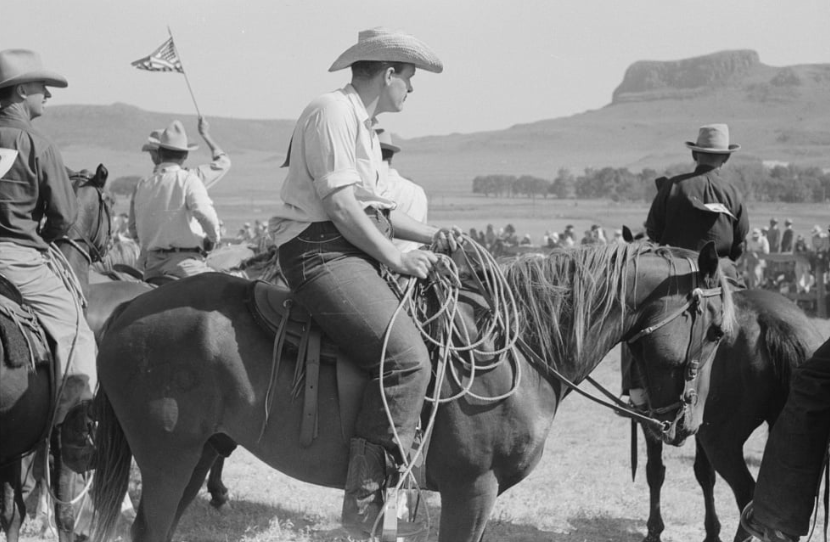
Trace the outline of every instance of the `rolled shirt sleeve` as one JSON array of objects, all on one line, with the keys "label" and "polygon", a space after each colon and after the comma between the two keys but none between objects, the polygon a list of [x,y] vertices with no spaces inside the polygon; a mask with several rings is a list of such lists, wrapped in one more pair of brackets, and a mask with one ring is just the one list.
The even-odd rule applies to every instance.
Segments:
[{"label": "rolled shirt sleeve", "polygon": [[209,189],[220,181],[228,172],[231,167],[231,161],[227,154],[223,152],[216,155],[210,163],[201,165],[191,171],[197,175],[202,182],[206,189]]},{"label": "rolled shirt sleeve", "polygon": [[334,101],[308,118],[306,128],[303,132],[306,165],[313,180],[314,189],[321,200],[339,188],[360,183],[361,179],[358,171],[355,144],[358,135],[353,111],[344,103]]}]

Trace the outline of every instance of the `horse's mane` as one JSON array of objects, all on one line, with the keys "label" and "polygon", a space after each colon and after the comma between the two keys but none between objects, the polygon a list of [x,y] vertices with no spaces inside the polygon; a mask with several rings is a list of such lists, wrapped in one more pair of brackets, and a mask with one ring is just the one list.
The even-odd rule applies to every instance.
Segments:
[{"label": "horse's mane", "polygon": [[[518,306],[524,339],[538,352],[543,352],[548,364],[580,366],[584,356],[600,343],[599,338],[614,332],[621,332],[627,309],[625,301],[627,295],[629,263],[646,253],[652,253],[670,261],[682,257],[697,259],[697,253],[671,247],[659,247],[649,243],[615,244],[555,249],[548,257],[530,256],[521,257],[505,266],[505,275]],[[726,332],[734,328],[735,316],[730,290],[723,274],[719,274],[717,285],[724,287],[723,324]],[[612,322],[607,318],[615,308],[620,311],[620,318]]]},{"label": "horse's mane", "polygon": [[[640,245],[615,244],[556,249],[547,257],[523,256],[506,266],[505,275],[518,305],[524,339],[539,352],[545,352],[548,363],[581,360],[585,352],[587,337],[595,336],[607,323],[606,318],[615,306],[624,308],[626,267],[632,254],[641,252]],[[622,319],[614,323],[621,330]]]}]

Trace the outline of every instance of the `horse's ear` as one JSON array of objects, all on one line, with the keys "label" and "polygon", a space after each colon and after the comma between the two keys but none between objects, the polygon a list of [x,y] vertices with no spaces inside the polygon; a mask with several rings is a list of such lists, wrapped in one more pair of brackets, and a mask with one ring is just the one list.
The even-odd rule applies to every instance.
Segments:
[{"label": "horse's ear", "polygon": [[631,243],[634,241],[634,237],[630,229],[625,225],[623,225],[622,228],[622,236],[625,242],[627,243]]},{"label": "horse's ear", "polygon": [[699,268],[706,279],[711,279],[717,276],[719,269],[719,261],[714,242],[711,241],[706,243],[699,253],[698,263]]},{"label": "horse's ear", "polygon": [[103,189],[106,183],[108,176],[108,170],[103,164],[99,164],[97,168],[94,176],[90,181],[93,185]]}]

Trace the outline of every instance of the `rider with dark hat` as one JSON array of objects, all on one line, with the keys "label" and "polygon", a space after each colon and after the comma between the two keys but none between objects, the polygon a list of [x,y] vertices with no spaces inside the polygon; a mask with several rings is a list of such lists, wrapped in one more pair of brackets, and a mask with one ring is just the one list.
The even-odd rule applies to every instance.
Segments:
[{"label": "rider with dark hat", "polygon": [[[37,52],[24,49],[0,50],[0,179],[0,274],[17,286],[27,304],[35,311],[42,326],[54,341],[54,352],[63,380],[55,415],[55,424],[61,424],[71,409],[87,410],[97,383],[95,362],[96,348],[94,337],[86,321],[79,301],[66,285],[49,250],[50,243],[65,235],[76,219],[77,207],[74,192],[60,153],[53,143],[33,127],[32,121],[43,114],[46,101],[52,96],[48,87],[65,88],[68,84],[63,76],[44,68]],[[90,442],[87,434],[62,434],[64,445],[83,447]]]},{"label": "rider with dark hat", "polygon": [[[654,243],[673,246],[698,251],[708,242],[714,242],[719,257],[729,259],[734,263],[741,256],[749,229],[749,219],[739,193],[721,174],[721,170],[732,154],[740,149],[740,145],[730,143],[729,130],[727,124],[712,124],[700,127],[696,142],[685,142],[697,166],[693,172],[671,177],[657,179],[658,192],[653,201],[645,224],[648,237]],[[630,393],[631,400],[637,407],[645,403],[644,390],[631,382],[631,370],[624,365],[627,360],[623,357],[623,395]],[[732,265],[726,272],[737,280],[737,272]]]}]

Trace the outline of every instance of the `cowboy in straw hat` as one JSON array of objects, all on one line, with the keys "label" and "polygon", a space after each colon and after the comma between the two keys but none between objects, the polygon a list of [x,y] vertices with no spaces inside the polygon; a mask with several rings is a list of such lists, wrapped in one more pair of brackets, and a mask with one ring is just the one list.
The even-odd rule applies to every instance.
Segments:
[{"label": "cowboy in straw hat", "polygon": [[[206,118],[199,116],[198,131],[212,152],[212,159],[210,163],[187,169],[198,176],[208,190],[220,181],[227,173],[231,166],[231,162],[227,154],[219,146],[210,134],[210,125]],[[155,167],[160,163],[158,155],[159,139],[163,131],[161,128],[152,131],[141,149],[142,152],[148,152]]]},{"label": "cowboy in straw hat", "polygon": [[[0,50],[0,176],[5,182],[0,182],[0,198],[4,203],[0,208],[0,273],[18,287],[28,305],[35,311],[42,326],[54,341],[54,352],[64,383],[57,407],[55,423],[60,424],[71,409],[87,410],[97,383],[95,364],[96,350],[94,337],[83,315],[78,312],[76,300],[53,269],[49,249],[50,243],[66,234],[77,217],[77,205],[75,195],[60,153],[54,144],[34,128],[32,121],[44,113],[44,105],[51,96],[48,87],[67,88],[67,80],[61,75],[45,68],[37,52],[24,49]],[[62,429],[63,443],[84,449],[90,441],[89,435]],[[38,168],[30,167],[37,161]]]},{"label": "cowboy in straw hat", "polygon": [[[294,131],[288,157],[288,173],[281,192],[282,206],[277,208],[269,226],[278,249],[281,269],[297,300],[308,308],[324,331],[338,343],[362,369],[377,377],[386,328],[392,330],[383,369],[396,377],[383,379],[384,391],[377,385],[367,386],[350,451],[342,521],[347,530],[361,538],[372,532],[384,503],[381,489],[404,461],[412,444],[431,370],[429,354],[412,319],[402,314],[393,326],[389,326],[399,301],[380,271],[382,266],[402,275],[426,278],[439,256],[427,250],[400,251],[391,241],[392,231],[397,238],[444,247],[456,247],[455,231],[430,227],[406,215],[395,202],[379,193],[377,180],[383,167],[379,142],[374,127],[378,114],[400,112],[413,89],[412,78],[417,69],[438,73],[444,69],[436,54],[422,41],[406,33],[381,27],[359,32],[357,43],[341,54],[330,67],[330,71],[351,68],[351,82],[342,89],[315,98],[301,114]],[[398,522],[398,536],[412,536],[422,530],[416,524]],[[343,315],[342,306],[348,306],[361,319]],[[386,400],[389,418],[383,408]]]},{"label": "cowboy in straw hat", "polygon": [[[375,129],[378,135],[383,162],[383,166],[379,177],[378,184],[381,195],[395,202],[398,210],[404,212],[415,220],[425,224],[427,220],[428,210],[428,199],[423,188],[401,175],[392,165],[393,156],[402,150],[401,148],[393,143],[391,134],[383,129]],[[422,243],[398,239],[392,239],[395,246],[402,252],[418,249],[422,247]]]},{"label": "cowboy in straw hat", "polygon": [[144,279],[150,282],[162,281],[167,277],[182,278],[206,272],[214,271],[206,264],[206,254],[218,243],[220,236],[220,222],[204,183],[196,173],[183,167],[190,151],[199,148],[189,141],[182,123],[176,119],[158,134],[158,163],[150,177],[141,180],[137,185],[130,208],[130,233],[138,242],[141,249],[140,263],[144,269]]},{"label": "cowboy in straw hat", "polygon": [[[694,172],[670,178],[660,177],[655,182],[659,190],[653,201],[646,220],[646,232],[651,241],[661,245],[669,245],[698,251],[708,242],[714,242],[719,256],[735,262],[742,255],[744,242],[749,231],[749,218],[739,193],[721,174],[721,169],[732,154],[740,149],[740,145],[730,143],[729,129],[726,124],[710,124],[699,128],[697,140],[693,142],[687,141],[686,145],[692,152],[692,157],[696,164]],[[647,398],[639,382],[632,381],[630,372],[623,367],[623,394],[630,390],[631,402],[645,404]],[[734,280],[738,281],[738,274],[734,266],[730,266],[726,271]]]}]

